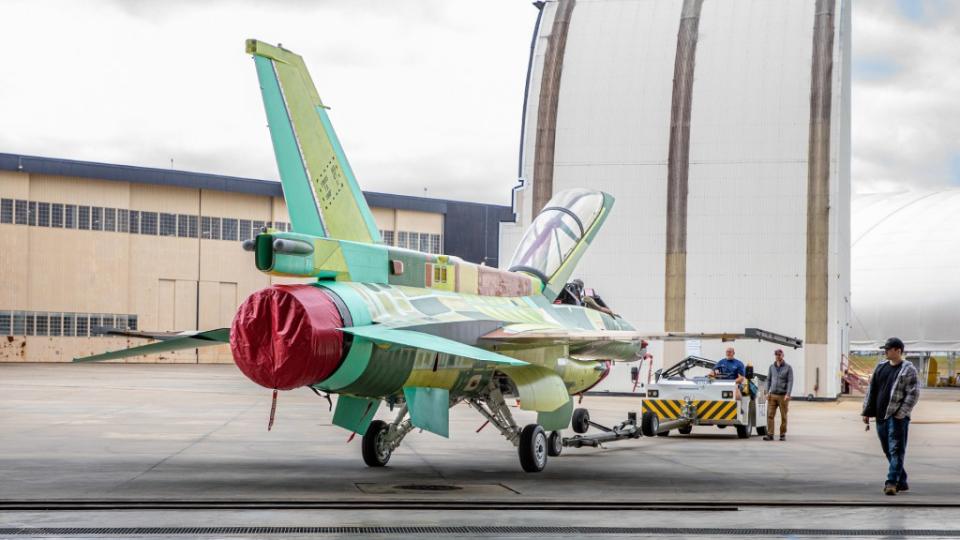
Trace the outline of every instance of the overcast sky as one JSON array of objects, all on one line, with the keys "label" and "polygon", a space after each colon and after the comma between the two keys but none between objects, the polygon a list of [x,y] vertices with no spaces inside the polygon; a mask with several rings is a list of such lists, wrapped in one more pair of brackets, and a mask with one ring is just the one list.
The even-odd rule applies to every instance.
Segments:
[{"label": "overcast sky", "polygon": [[[515,184],[520,123],[527,55],[536,11],[527,0],[453,1],[449,0],[283,1],[277,2],[154,0],[4,1],[0,6],[0,32],[8,50],[0,79],[0,151],[157,167],[181,169],[260,178],[277,178],[252,60],[242,51],[246,37],[278,42],[304,56],[364,189],[445,197],[509,204],[509,190]],[[856,190],[960,184],[960,2],[929,0],[857,0],[854,9],[853,172]]]}]

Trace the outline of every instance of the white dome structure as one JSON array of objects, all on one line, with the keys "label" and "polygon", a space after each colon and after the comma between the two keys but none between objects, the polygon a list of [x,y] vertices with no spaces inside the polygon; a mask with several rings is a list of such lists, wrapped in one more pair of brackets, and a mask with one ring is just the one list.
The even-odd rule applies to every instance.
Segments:
[{"label": "white dome structure", "polygon": [[[574,273],[640,330],[652,332],[717,332],[756,327],[804,339],[804,348],[786,351],[794,367],[796,395],[834,397],[841,391],[838,375],[849,337],[850,155],[850,1],[844,0],[559,0],[544,3],[533,40],[519,167],[520,185],[514,190],[515,223],[501,223],[501,261],[508,261],[524,230],[555,193],[579,187],[601,190],[617,198],[608,220]],[[720,358],[726,343],[692,340],[686,343],[653,343],[654,368],[674,363],[690,352]],[[775,344],[741,341],[736,344],[737,355],[763,373],[772,360]],[[598,391],[633,392],[629,364],[617,364]]]},{"label": "white dome structure", "polygon": [[960,188],[936,191],[918,191],[857,195],[852,203],[851,321],[852,327],[850,345],[852,351],[875,351],[890,336],[901,337],[909,352],[960,352],[960,217]]}]

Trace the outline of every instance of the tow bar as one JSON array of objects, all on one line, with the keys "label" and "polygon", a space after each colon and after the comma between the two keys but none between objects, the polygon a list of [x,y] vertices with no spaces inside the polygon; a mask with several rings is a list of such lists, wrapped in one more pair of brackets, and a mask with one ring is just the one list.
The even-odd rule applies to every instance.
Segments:
[{"label": "tow bar", "polygon": [[587,424],[601,431],[602,433],[590,435],[575,435],[571,437],[562,437],[562,443],[564,447],[570,447],[579,448],[584,446],[595,447],[599,447],[601,443],[620,439],[631,438],[635,439],[641,437],[641,431],[637,421],[637,413],[631,410],[628,414],[627,420],[612,427],[608,427],[589,420],[586,421]]}]

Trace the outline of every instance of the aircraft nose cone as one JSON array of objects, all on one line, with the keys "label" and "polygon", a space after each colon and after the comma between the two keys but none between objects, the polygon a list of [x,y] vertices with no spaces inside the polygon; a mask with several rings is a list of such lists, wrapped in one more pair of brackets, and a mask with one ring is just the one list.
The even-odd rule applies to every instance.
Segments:
[{"label": "aircraft nose cone", "polygon": [[241,305],[231,327],[231,348],[236,365],[250,379],[260,385],[272,389],[287,390],[319,382],[331,375],[341,362],[343,355],[343,334],[336,329],[342,327],[342,319],[336,306],[323,289],[308,285],[277,285],[253,293]]}]

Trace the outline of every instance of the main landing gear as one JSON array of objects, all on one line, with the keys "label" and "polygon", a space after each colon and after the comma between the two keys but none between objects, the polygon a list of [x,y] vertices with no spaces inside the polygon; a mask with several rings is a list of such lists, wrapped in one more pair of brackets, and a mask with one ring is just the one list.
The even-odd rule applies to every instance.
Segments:
[{"label": "main landing gear", "polygon": [[549,437],[541,426],[537,424],[529,424],[521,429],[516,423],[510,410],[505,401],[498,384],[491,382],[484,394],[479,397],[470,399],[466,402],[485,418],[512,444],[517,447],[521,466],[525,472],[541,472],[546,466],[548,456],[556,456],[560,453],[556,448],[556,441],[559,437],[558,432],[551,433]]},{"label": "main landing gear", "polygon": [[[468,399],[467,403],[476,410],[512,444],[517,448],[520,464],[525,472],[540,472],[545,468],[548,456],[559,456],[564,444],[559,432],[553,432],[548,435],[540,424],[529,424],[522,428],[517,425],[501,391],[498,383],[494,380],[481,395]],[[388,463],[393,451],[400,446],[402,440],[414,427],[407,416],[408,408],[404,405],[399,411],[394,421],[389,423],[377,419],[371,422],[362,438],[362,454],[364,462],[371,467],[383,467]]]},{"label": "main landing gear", "polygon": [[395,420],[389,424],[381,420],[375,420],[371,422],[362,438],[362,454],[364,462],[371,467],[382,467],[387,464],[393,452],[400,444],[402,440],[414,427],[409,419],[405,419],[408,409],[404,405],[399,411]]}]

